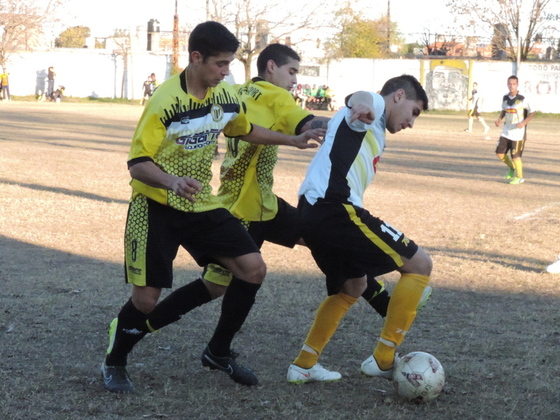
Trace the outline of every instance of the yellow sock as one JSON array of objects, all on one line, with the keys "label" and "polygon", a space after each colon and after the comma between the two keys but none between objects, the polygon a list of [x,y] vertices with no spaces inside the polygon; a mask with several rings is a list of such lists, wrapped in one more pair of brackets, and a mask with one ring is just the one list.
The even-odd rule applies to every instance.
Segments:
[{"label": "yellow sock", "polygon": [[520,158],[517,158],[513,160],[513,163],[515,167],[516,172],[516,176],[519,178],[523,178],[523,167],[522,162]]},{"label": "yellow sock", "polygon": [[318,354],[314,354],[304,350],[301,350],[298,356],[292,363],[304,369],[309,369],[317,363],[318,359],[324,348],[336,330],[340,321],[349,309],[358,299],[341,293],[326,298],[319,307],[316,314],[314,322],[304,343]]},{"label": "yellow sock", "polygon": [[390,369],[394,362],[394,356],[396,347],[401,344],[404,338],[416,316],[416,309],[423,293],[424,289],[429,283],[429,276],[407,273],[402,275],[393,292],[388,307],[386,320],[378,343],[373,354],[381,370]]},{"label": "yellow sock", "polygon": [[510,169],[515,169],[515,166],[510,156],[511,155],[505,154],[502,160]]}]

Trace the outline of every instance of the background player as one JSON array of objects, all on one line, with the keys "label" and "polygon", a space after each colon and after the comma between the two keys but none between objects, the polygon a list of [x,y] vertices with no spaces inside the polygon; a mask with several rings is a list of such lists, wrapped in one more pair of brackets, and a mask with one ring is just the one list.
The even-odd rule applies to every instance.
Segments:
[{"label": "background player", "polygon": [[465,131],[469,132],[473,132],[473,128],[474,118],[475,118],[483,125],[485,134],[489,131],[490,127],[486,123],[480,112],[479,108],[482,104],[483,99],[480,95],[478,91],[478,83],[474,81],[471,96],[468,100],[468,127]]},{"label": "background player", "polygon": [[[495,124],[498,128],[505,116],[505,121],[502,133],[498,141],[495,153],[509,168],[506,178],[511,180],[509,184],[516,185],[524,182],[522,161],[521,159],[524,149],[526,138],[526,126],[533,118],[536,112],[532,107],[527,98],[519,93],[518,88],[518,78],[515,76],[510,76],[507,81],[507,85],[509,90],[509,94],[504,95],[502,103],[502,110],[497,121],[496,119]],[[511,158],[507,155],[509,151]]]},{"label": "background player", "polygon": [[377,165],[385,146],[385,132],[395,133],[406,128],[412,128],[415,120],[429,105],[426,92],[414,77],[405,75],[388,80],[379,94],[367,92],[354,93],[347,101],[347,107],[342,108],[331,120],[323,145],[311,162],[299,192],[304,240],[310,249],[316,262],[326,276],[328,296],[318,308],[315,319],[301,351],[288,370],[287,381],[294,383],[339,380],[341,373],[329,371],[317,363],[324,348],[336,330],[341,319],[366,288],[366,274],[380,275],[396,270],[401,273],[390,300],[386,320],[374,353],[362,363],[362,372],[367,375],[391,379],[396,347],[401,344],[416,315],[416,310],[431,275],[432,263],[427,253],[394,227],[371,215],[362,205],[364,191],[374,177]]}]

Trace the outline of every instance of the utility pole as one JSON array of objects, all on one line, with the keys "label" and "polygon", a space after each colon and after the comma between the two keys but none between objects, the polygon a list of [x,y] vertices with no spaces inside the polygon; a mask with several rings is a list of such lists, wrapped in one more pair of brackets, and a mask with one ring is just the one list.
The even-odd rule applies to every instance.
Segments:
[{"label": "utility pole", "polygon": [[175,12],[173,22],[173,27],[172,50],[172,63],[171,74],[176,74],[180,72],[180,69],[178,64],[179,46],[179,27],[178,4],[178,0],[175,0]]},{"label": "utility pole", "polygon": [[390,4],[390,0],[388,0],[387,17],[387,54],[390,55],[391,51],[391,17]]}]

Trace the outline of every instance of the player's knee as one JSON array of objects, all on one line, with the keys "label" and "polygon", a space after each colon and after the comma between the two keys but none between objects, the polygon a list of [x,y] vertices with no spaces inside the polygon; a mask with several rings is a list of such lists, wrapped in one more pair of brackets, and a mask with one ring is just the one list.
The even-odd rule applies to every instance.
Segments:
[{"label": "player's knee", "polygon": [[204,283],[209,293],[212,300],[216,299],[224,295],[227,288],[227,286],[210,282],[206,280],[203,280]]},{"label": "player's knee", "polygon": [[398,270],[402,273],[412,273],[430,277],[433,265],[431,257],[420,247],[417,251],[411,259],[404,261],[404,265]]},{"label": "player's knee", "polygon": [[142,313],[147,314],[151,312],[155,307],[159,299],[161,293],[161,289],[154,288],[148,287],[144,287],[134,286],[132,294],[132,302],[137,309]]},{"label": "player's knee", "polygon": [[251,283],[258,284],[262,283],[266,275],[267,270],[264,261],[260,260],[260,262],[251,267],[245,280]]},{"label": "player's knee", "polygon": [[426,252],[422,250],[422,252],[419,256],[419,258],[417,262],[416,261],[417,269],[417,274],[420,274],[426,276],[430,276],[432,271],[433,265],[432,259],[431,258]]},{"label": "player's knee", "polygon": [[158,299],[151,296],[147,296],[144,295],[140,296],[133,296],[132,301],[135,307],[141,312],[145,314],[149,314],[154,309],[157,304]]},{"label": "player's knee", "polygon": [[365,276],[361,278],[356,278],[347,280],[343,285],[341,289],[341,292],[347,295],[355,298],[359,298],[363,294],[367,287],[367,279]]}]

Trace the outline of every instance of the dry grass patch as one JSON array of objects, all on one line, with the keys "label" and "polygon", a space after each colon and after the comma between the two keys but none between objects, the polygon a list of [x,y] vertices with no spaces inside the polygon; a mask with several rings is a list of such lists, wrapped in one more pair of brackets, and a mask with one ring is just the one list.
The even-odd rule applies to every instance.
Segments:
[{"label": "dry grass patch", "polygon": [[[98,370],[106,345],[106,327],[130,294],[122,276],[122,238],[129,192],[126,164],[129,141],[142,108],[123,105],[55,104],[13,102],[2,106],[0,114],[0,276],[3,288],[0,298],[0,418],[11,419],[395,419],[560,419],[560,352],[560,278],[542,271],[560,251],[560,185],[557,137],[560,121],[536,118],[531,124],[524,160],[526,184],[510,187],[503,178],[506,168],[493,154],[499,131],[493,127],[489,141],[481,134],[463,133],[467,121],[460,116],[422,115],[413,129],[388,137],[388,146],[375,181],[367,192],[366,207],[407,234],[430,252],[434,260],[433,299],[418,317],[401,351],[423,350],[437,355],[447,372],[446,392],[430,405],[417,406],[396,402],[389,382],[361,377],[358,366],[370,353],[383,322],[363,301],[350,310],[322,357],[323,364],[344,374],[339,383],[292,386],[284,381],[287,367],[299,350],[318,304],[325,296],[324,281],[305,247],[290,250],[266,243],[262,251],[270,272],[247,322],[234,344],[243,360],[257,371],[262,385],[253,389],[237,385],[224,375],[203,370],[198,359],[217,322],[220,302],[213,302],[188,314],[179,322],[144,340],[130,357],[130,372],[139,392],[135,396],[118,396],[107,393],[102,387]],[[293,204],[306,167],[314,152],[282,149],[276,172],[276,192]],[[177,261],[176,286],[197,278],[200,270],[183,251]],[[397,278],[392,274],[383,277],[390,289]]]}]

